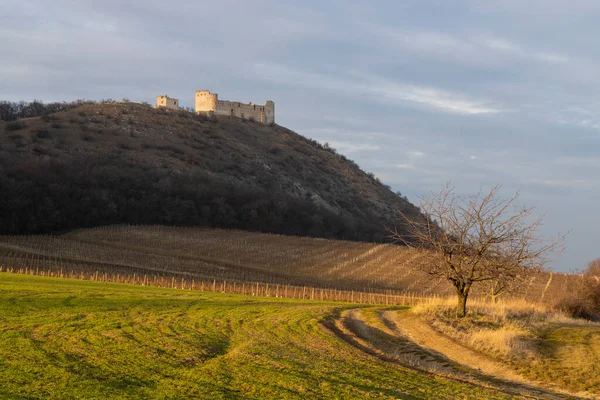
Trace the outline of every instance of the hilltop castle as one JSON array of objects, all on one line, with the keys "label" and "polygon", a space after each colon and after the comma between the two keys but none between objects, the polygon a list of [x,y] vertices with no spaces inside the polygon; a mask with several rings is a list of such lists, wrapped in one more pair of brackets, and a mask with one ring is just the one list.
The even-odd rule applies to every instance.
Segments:
[{"label": "hilltop castle", "polygon": [[269,100],[263,105],[257,105],[250,103],[246,104],[242,103],[223,100],[218,100],[218,95],[207,90],[196,90],[195,108],[196,113],[205,113],[218,115],[231,116],[246,119],[252,118],[259,122],[267,124],[274,123],[274,102]]},{"label": "hilltop castle", "polygon": [[[264,105],[248,104],[223,100],[219,100],[217,93],[212,93],[208,90],[197,90],[195,98],[195,112],[210,115],[219,115],[236,117],[244,119],[253,119],[262,123],[269,124],[274,123],[275,117],[275,106],[273,101],[268,100]],[[179,108],[179,100],[165,96],[157,96],[156,103],[156,107],[161,107],[173,109]]]}]

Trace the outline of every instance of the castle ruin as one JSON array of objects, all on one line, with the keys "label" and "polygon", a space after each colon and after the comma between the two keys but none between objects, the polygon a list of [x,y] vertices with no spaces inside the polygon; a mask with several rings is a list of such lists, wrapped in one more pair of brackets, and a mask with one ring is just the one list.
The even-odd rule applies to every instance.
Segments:
[{"label": "castle ruin", "polygon": [[179,107],[179,103],[178,99],[168,97],[167,95],[161,95],[156,97],[156,108],[162,107],[170,109],[178,109]]},{"label": "castle ruin", "polygon": [[274,123],[274,117],[275,109],[274,102],[269,100],[263,105],[258,105],[250,103],[246,104],[242,103],[223,100],[219,100],[217,93],[212,93],[208,90],[197,90],[195,100],[195,111],[198,113],[205,113],[209,115],[218,115],[236,117],[244,119],[253,119],[259,122],[267,124]]}]

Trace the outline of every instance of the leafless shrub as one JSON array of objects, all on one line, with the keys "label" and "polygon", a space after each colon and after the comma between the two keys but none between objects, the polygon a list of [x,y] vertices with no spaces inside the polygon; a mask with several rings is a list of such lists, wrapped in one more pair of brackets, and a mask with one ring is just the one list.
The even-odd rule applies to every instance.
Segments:
[{"label": "leafless shrub", "polygon": [[586,268],[578,280],[578,287],[569,293],[559,302],[558,307],[573,317],[589,319],[595,321],[600,321],[600,258],[588,263]]}]

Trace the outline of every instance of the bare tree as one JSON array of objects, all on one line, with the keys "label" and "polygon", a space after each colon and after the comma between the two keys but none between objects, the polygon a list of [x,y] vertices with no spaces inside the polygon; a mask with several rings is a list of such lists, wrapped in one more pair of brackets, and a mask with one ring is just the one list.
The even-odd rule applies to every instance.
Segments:
[{"label": "bare tree", "polygon": [[543,218],[533,218],[533,208],[516,206],[519,192],[507,199],[502,199],[499,194],[500,186],[493,187],[489,192],[480,192],[474,195],[462,196],[455,195],[454,188],[447,184],[440,192],[427,199],[421,200],[420,207],[425,217],[418,218],[399,212],[401,217],[399,222],[408,234],[400,233],[395,227],[391,232],[394,239],[414,248],[424,249],[429,260],[424,265],[428,274],[448,280],[454,287],[458,296],[457,316],[464,317],[467,311],[466,304],[473,284],[487,284],[495,297],[526,282],[531,273],[539,272],[549,260],[548,255],[561,249],[564,236],[546,243],[536,235]]},{"label": "bare tree", "polygon": [[527,289],[534,281],[541,271],[541,267],[533,269],[526,267],[516,268],[509,274],[503,275],[499,275],[489,280],[481,282],[484,287],[483,292],[490,298],[493,303],[497,302],[498,298],[507,294],[514,294],[521,293]]}]

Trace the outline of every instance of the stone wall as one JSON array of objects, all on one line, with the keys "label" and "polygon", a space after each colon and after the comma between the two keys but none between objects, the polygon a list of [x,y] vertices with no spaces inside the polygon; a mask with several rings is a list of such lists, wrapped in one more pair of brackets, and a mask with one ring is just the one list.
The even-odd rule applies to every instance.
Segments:
[{"label": "stone wall", "polygon": [[201,112],[211,114],[236,117],[244,119],[252,119],[267,124],[274,123],[274,102],[268,101],[263,105],[258,105],[250,103],[246,104],[245,103],[222,100],[218,100],[218,95],[206,90],[200,90],[196,92],[195,107],[196,112]]},{"label": "stone wall", "polygon": [[161,107],[163,107],[171,109],[178,109],[179,107],[179,103],[178,99],[168,97],[167,95],[156,96],[156,108]]}]

